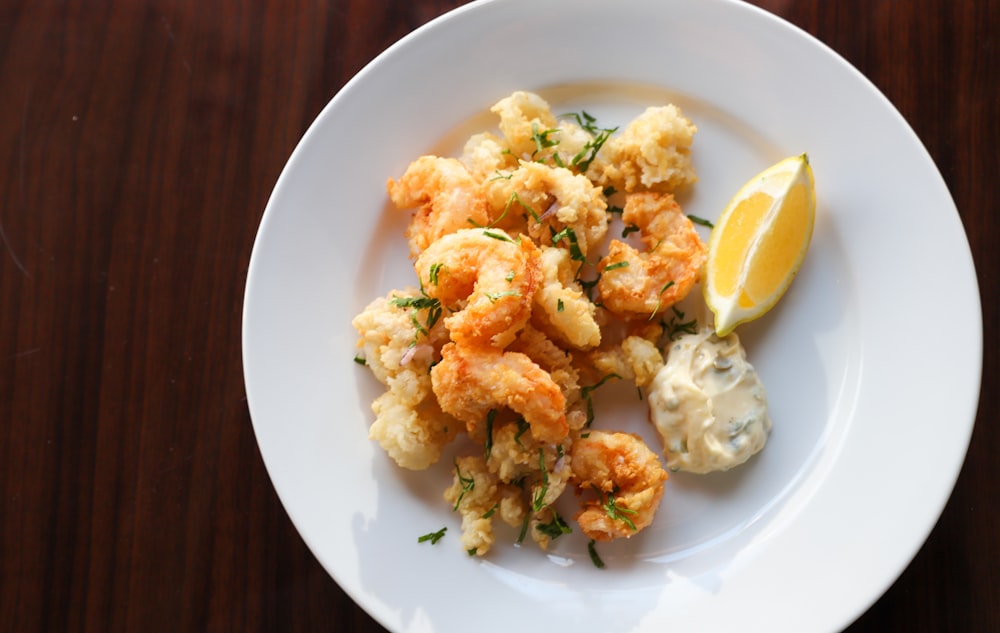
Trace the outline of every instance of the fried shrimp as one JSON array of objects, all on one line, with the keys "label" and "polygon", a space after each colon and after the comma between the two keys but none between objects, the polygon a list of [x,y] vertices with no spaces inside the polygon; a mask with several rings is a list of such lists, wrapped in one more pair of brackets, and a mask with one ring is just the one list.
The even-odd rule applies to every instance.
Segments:
[{"label": "fried shrimp", "polygon": [[540,244],[558,244],[571,250],[580,262],[605,238],[608,225],[607,202],[602,189],[594,184],[585,176],[563,167],[554,167],[535,162],[522,161],[516,170],[484,183],[485,195],[491,207],[491,215],[495,217],[505,213],[510,214],[512,208],[519,209],[527,233]]},{"label": "fried shrimp", "polygon": [[596,179],[604,185],[628,192],[647,190],[669,192],[694,183],[697,179],[690,155],[690,150],[697,127],[674,105],[648,108],[628,125],[619,136],[613,137],[602,148],[601,155],[603,159]]},{"label": "fried shrimp", "polygon": [[565,396],[549,374],[523,353],[508,352],[488,347],[470,347],[449,342],[442,350],[442,360],[431,369],[432,388],[443,411],[465,422],[471,435],[485,421],[490,410],[505,406],[521,415],[529,425],[531,434],[536,440],[549,443],[560,443],[568,434],[569,429],[565,411],[566,405]]},{"label": "fried shrimp", "polygon": [[621,218],[625,224],[639,229],[646,250],[641,252],[621,240],[611,240],[607,255],[598,263],[601,276],[597,285],[603,305],[610,311],[624,318],[650,318],[686,297],[698,280],[706,258],[707,248],[692,223],[670,194],[645,192],[628,195]]},{"label": "fried shrimp", "polygon": [[412,256],[416,256],[441,236],[469,226],[470,222],[476,225],[485,226],[490,224],[490,209],[478,182],[463,163],[457,159],[432,156],[423,156],[411,163],[399,181],[388,179],[387,190],[391,200],[399,209],[416,209],[406,232]]},{"label": "fried shrimp", "polygon": [[601,341],[601,329],[596,320],[596,306],[582,291],[574,273],[574,268],[569,250],[553,247],[542,247],[541,255],[542,284],[535,296],[535,306],[532,313],[532,322],[545,333],[565,344],[577,349],[589,349],[598,346]]},{"label": "fried shrimp", "polygon": [[513,238],[499,229],[466,228],[444,236],[430,245],[416,260],[415,269],[427,295],[440,301],[443,307],[454,312],[443,320],[453,341],[469,346],[482,345],[503,348],[513,340],[517,333],[529,320],[535,293],[541,280],[538,248],[530,240]]},{"label": "fried shrimp", "polygon": [[668,477],[657,456],[638,436],[630,433],[593,431],[574,442],[572,449],[572,467],[575,483],[585,495],[591,492],[594,496],[585,496],[581,510],[575,517],[585,535],[594,540],[604,541],[633,535],[652,523],[664,490],[664,483]]}]

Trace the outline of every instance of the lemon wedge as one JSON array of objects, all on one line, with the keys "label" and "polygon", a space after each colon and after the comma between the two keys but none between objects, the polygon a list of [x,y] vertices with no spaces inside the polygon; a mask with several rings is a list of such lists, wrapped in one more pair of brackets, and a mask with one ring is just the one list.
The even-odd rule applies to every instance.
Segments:
[{"label": "lemon wedge", "polygon": [[816,206],[813,173],[806,154],[784,159],[760,173],[744,185],[729,202],[713,228],[709,240],[703,288],[706,303],[715,316],[715,331],[720,336],[728,335],[738,325],[758,318],[770,310],[785,292],[799,269],[809,247],[813,230]]}]

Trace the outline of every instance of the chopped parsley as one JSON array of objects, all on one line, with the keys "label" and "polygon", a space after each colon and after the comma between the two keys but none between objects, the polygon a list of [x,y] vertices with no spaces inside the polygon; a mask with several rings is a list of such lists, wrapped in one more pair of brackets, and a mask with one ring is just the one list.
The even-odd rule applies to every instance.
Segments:
[{"label": "chopped parsley", "polygon": [[605,266],[604,270],[605,272],[628,267],[630,261],[624,260]]},{"label": "chopped parsley", "polygon": [[519,291],[513,290],[504,291],[493,293],[482,293],[493,303],[499,300],[506,297],[521,297],[522,295]]},{"label": "chopped parsley", "polygon": [[475,479],[472,477],[467,477],[463,476],[457,463],[457,459],[453,462],[457,477],[461,487],[461,492],[456,500],[453,511],[457,511],[460,505],[460,504],[466,493],[472,491],[475,487]]},{"label": "chopped parsley", "polygon": [[589,556],[594,566],[600,569],[605,567],[605,563],[601,559],[597,553],[595,545],[596,541],[592,538],[588,543],[587,547]]},{"label": "chopped parsley", "polygon": [[710,221],[695,215],[688,214],[688,218],[690,219],[692,223],[704,226],[710,228],[714,228],[714,224]]},{"label": "chopped parsley", "polygon": [[542,474],[542,482],[540,487],[535,491],[533,499],[533,511],[538,512],[543,506],[544,499],[548,491],[549,481],[548,473],[545,466],[544,451],[540,446],[538,450],[539,456],[539,468]]},{"label": "chopped parsley", "polygon": [[508,236],[502,233],[498,233],[493,231],[488,230],[484,230],[483,233],[484,236],[501,241],[507,242],[514,243],[514,240]]},{"label": "chopped parsley", "polygon": [[662,301],[662,294],[676,283],[672,280],[666,283],[661,289],[658,296],[658,300],[656,305],[649,318],[651,321],[661,309]]},{"label": "chopped parsley", "polygon": [[669,339],[673,341],[683,334],[697,334],[697,319],[692,319],[688,321],[683,321],[685,314],[674,306],[672,307],[673,315],[668,322],[664,324]]},{"label": "chopped parsley", "polygon": [[[551,138],[552,135],[558,134],[561,130],[557,128],[550,128],[540,132],[537,122],[532,122],[532,134],[531,138],[535,145],[535,149],[530,157],[535,160],[536,155],[542,152],[546,149],[557,146],[560,143],[558,139]],[[555,153],[554,158],[558,165],[561,161]]]},{"label": "chopped parsley", "polygon": [[355,355],[354,358],[354,362],[360,365],[364,366],[368,365],[366,360],[363,356],[359,355]]},{"label": "chopped parsley", "polygon": [[485,460],[489,461],[493,445],[493,426],[497,411],[496,409],[490,409],[486,418],[486,429],[485,452]]},{"label": "chopped parsley", "polygon": [[440,272],[445,265],[439,262],[431,265],[429,271],[429,280],[434,286],[438,285],[439,275]]},{"label": "chopped parsley", "polygon": [[547,523],[540,523],[536,525],[536,530],[554,540],[564,534],[570,534],[572,530],[557,512],[553,512],[553,517],[551,521]]},{"label": "chopped parsley", "polygon": [[641,230],[636,224],[630,224],[625,226],[624,225],[621,235],[622,238],[626,238],[630,234],[635,232],[639,232]]},{"label": "chopped parsley", "polygon": [[[421,334],[426,336],[431,328],[435,325],[442,315],[442,308],[439,300],[423,294],[419,297],[402,297],[394,296],[389,303],[395,307],[411,310],[410,315],[411,322],[416,330],[411,346],[415,346],[418,338]],[[421,323],[418,317],[421,310],[427,310],[427,316],[424,323]]]},{"label": "chopped parsley", "polygon": [[632,531],[638,530],[632,520],[626,515],[631,514],[636,514],[638,511],[628,508],[620,507],[616,505],[616,499],[612,494],[608,494],[604,499],[602,506],[607,514],[612,520],[624,522]]},{"label": "chopped parsley", "polygon": [[447,527],[444,527],[439,530],[435,532],[428,533],[418,537],[418,543],[429,542],[433,545],[435,544],[443,538],[447,530]]},{"label": "chopped parsley", "polygon": [[521,441],[521,437],[525,432],[529,430],[530,426],[523,417],[516,421],[517,427],[517,432],[514,437],[517,444],[523,448],[525,447]]},{"label": "chopped parsley", "polygon": [[602,128],[597,125],[596,118],[585,111],[562,115],[563,118],[573,118],[579,126],[595,137],[586,143],[583,149],[573,157],[571,164],[582,172],[586,172],[602,147],[618,127],[610,128]]},{"label": "chopped parsley", "polygon": [[597,383],[587,386],[581,387],[581,396],[586,402],[587,419],[586,417],[585,427],[589,427],[592,423],[594,419],[593,403],[591,393],[609,380],[614,379],[622,379],[619,375],[614,373],[610,373],[601,378]]}]

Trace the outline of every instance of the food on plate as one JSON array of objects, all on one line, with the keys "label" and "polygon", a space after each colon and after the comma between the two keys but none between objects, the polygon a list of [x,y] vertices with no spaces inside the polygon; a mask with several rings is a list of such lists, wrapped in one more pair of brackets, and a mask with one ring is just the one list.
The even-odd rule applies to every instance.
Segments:
[{"label": "food on plate", "polygon": [[655,377],[648,394],[651,420],[662,438],[667,466],[670,470],[700,473],[728,470],[743,463],[765,446],[772,424],[767,407],[766,391],[757,373],[749,362],[736,333],[719,338],[712,328],[704,328],[697,332],[679,336],[671,345],[666,363]]},{"label": "food on plate", "polygon": [[707,304],[715,315],[715,330],[721,336],[725,336],[738,325],[760,317],[772,308],[786,291],[797,272],[809,247],[813,230],[816,203],[813,173],[806,154],[787,158],[766,169],[744,185],[728,203],[711,233],[705,272],[704,295]]},{"label": "food on plate", "polygon": [[443,321],[452,341],[471,346],[483,345],[501,349],[511,342],[518,332],[529,320],[535,293],[541,280],[539,248],[530,240],[514,239],[500,229],[465,228],[448,234],[433,242],[416,259],[415,268],[424,292],[431,298],[437,300],[448,314]]},{"label": "food on plate", "polygon": [[593,540],[602,541],[629,536],[649,525],[653,520],[664,490],[664,483],[668,477],[657,456],[638,435],[621,432],[593,431],[575,441],[572,449],[571,464],[574,483],[582,489],[584,495],[583,508],[575,517],[585,535]]},{"label": "food on plate", "polygon": [[444,346],[441,352],[441,360],[430,370],[433,390],[442,409],[465,423],[470,433],[485,422],[491,411],[502,407],[509,409],[523,417],[533,437],[543,442],[556,443],[566,438],[569,428],[565,413],[565,398],[559,386],[547,372],[523,353],[501,350],[488,346],[469,346],[453,342]]},{"label": "food on plate", "polygon": [[[668,478],[660,453],[669,469],[699,473],[733,468],[761,449],[771,426],[764,390],[736,335],[716,336],[711,326],[686,317],[679,307],[703,279],[706,260],[715,264],[711,290],[720,330],[735,327],[725,304],[734,285],[756,299],[775,266],[789,267],[770,235],[801,237],[813,224],[801,218],[803,175],[795,171],[765,172],[763,181],[733,202],[724,219],[744,217],[767,195],[774,199],[782,228],[769,232],[770,216],[760,212],[753,242],[739,230],[739,219],[712,234],[717,243],[714,252],[673,195],[698,181],[690,157],[696,126],[673,104],[648,108],[622,130],[600,127],[588,112],[556,116],[541,96],[519,90],[493,105],[499,128],[470,135],[459,157],[417,156],[398,180],[387,180],[387,193],[397,208],[412,212],[406,233],[416,283],[373,300],[352,322],[359,334],[359,360],[386,388],[371,406],[376,417],[369,434],[401,468],[424,470],[450,453],[453,480],[443,496],[461,518],[461,545],[470,555],[485,556],[496,543],[496,520],[514,527],[519,543],[529,538],[544,549],[575,528],[559,514],[566,491],[574,491],[581,508],[572,517],[596,560],[595,542],[632,537],[654,522]],[[633,383],[664,446],[650,446],[630,429],[606,428],[610,421],[594,419],[594,397],[606,383]],[[730,252],[741,235],[747,257],[739,261]]]},{"label": "food on plate", "polygon": [[634,227],[639,233],[646,250],[640,251],[622,240],[613,239],[608,248],[608,254],[600,260],[598,268],[601,273],[597,286],[604,306],[618,316],[648,319],[687,296],[699,278],[706,255],[706,247],[691,221],[684,213],[671,195],[652,192],[641,192],[627,196],[621,219],[627,227]]},{"label": "food on plate", "polygon": [[388,389],[371,404],[376,417],[369,433],[398,465],[410,469],[423,469],[439,460],[443,448],[455,438],[460,424],[453,418],[442,412],[433,392],[429,372],[439,346],[447,339],[447,331],[440,322],[435,323],[434,310],[427,306],[418,290],[407,288],[376,299],[354,318],[353,325],[362,335],[359,341],[360,353],[373,374]]},{"label": "food on plate", "polygon": [[691,148],[697,128],[681,111],[676,105],[670,105],[648,108],[625,128],[620,136],[613,137],[607,143],[598,180],[606,186],[612,186],[621,191],[651,191],[670,192],[695,183],[697,178],[690,156]]},{"label": "food on plate", "polygon": [[398,181],[390,180],[387,187],[388,193],[393,203],[402,209],[416,209],[406,232],[411,254],[415,257],[437,239],[456,230],[470,226],[470,221],[485,225],[490,223],[488,204],[477,181],[458,159],[432,156],[422,156],[412,163]]}]

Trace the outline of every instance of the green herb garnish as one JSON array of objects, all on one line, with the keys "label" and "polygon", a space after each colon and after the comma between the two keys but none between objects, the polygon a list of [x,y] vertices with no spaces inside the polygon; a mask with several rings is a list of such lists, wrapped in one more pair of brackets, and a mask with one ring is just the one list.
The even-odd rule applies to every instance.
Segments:
[{"label": "green herb garnish", "polygon": [[711,228],[714,228],[714,224],[708,220],[692,214],[688,214],[688,218],[690,219],[692,223],[704,226]]},{"label": "green herb garnish", "polygon": [[605,563],[601,559],[597,553],[595,545],[596,541],[592,538],[588,543],[587,547],[589,556],[594,566],[600,569],[605,567]]},{"label": "green herb garnish", "polygon": [[553,511],[553,517],[551,521],[547,523],[540,523],[536,525],[536,530],[554,540],[564,534],[568,534],[573,531],[566,523],[559,514]]},{"label": "green herb garnish", "polygon": [[453,508],[453,511],[457,511],[460,505],[460,504],[466,493],[472,491],[475,487],[475,479],[472,477],[464,477],[461,472],[456,460],[453,461],[456,474],[461,486],[461,492],[458,497]]},{"label": "green herb garnish", "polygon": [[428,533],[418,537],[418,543],[428,542],[429,541],[432,545],[435,544],[443,538],[448,527],[444,527],[439,530],[435,532]]}]

